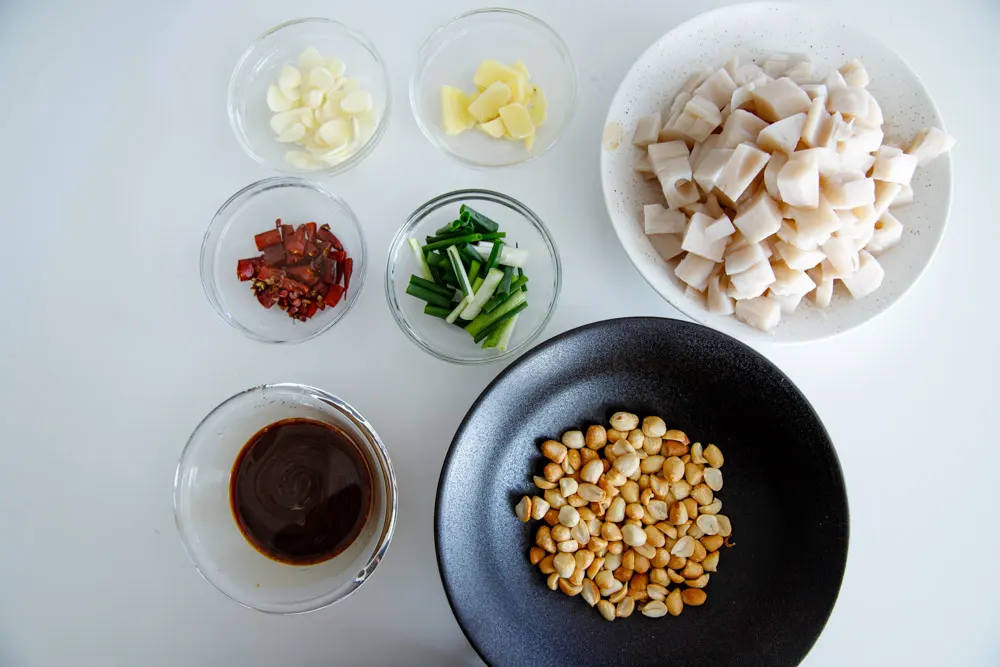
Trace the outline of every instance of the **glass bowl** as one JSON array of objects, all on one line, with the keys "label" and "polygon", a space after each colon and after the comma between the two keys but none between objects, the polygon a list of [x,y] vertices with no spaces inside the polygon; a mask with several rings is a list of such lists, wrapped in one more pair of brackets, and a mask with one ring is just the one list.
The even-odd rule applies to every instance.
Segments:
[{"label": "glass bowl", "polygon": [[[460,364],[475,364],[488,363],[512,356],[527,348],[541,333],[553,315],[561,287],[561,262],[551,234],[536,214],[518,201],[506,195],[494,191],[469,189],[446,193],[427,202],[414,211],[396,234],[390,246],[386,270],[386,296],[393,316],[404,333],[421,348],[439,359]],[[482,349],[465,330],[422,312],[426,302],[406,294],[410,276],[419,272],[407,239],[413,237],[424,243],[424,238],[456,218],[463,203],[493,219],[507,235],[504,241],[529,251],[529,258],[523,272],[529,278],[527,295],[528,305],[520,314],[508,349],[502,352],[494,348]]]},{"label": "glass bowl", "polygon": [[[396,483],[388,452],[371,425],[351,405],[321,390],[299,384],[275,384],[256,387],[234,395],[210,412],[195,429],[182,452],[175,476],[173,499],[175,520],[185,551],[200,574],[224,595],[249,608],[268,613],[291,614],[315,610],[340,601],[363,584],[383,559],[391,539],[397,512]],[[251,546],[238,527],[231,508],[229,487],[232,468],[245,443],[260,429],[276,421],[291,418],[306,418],[335,425],[348,434],[361,448],[373,476],[372,510],[362,531],[346,551],[323,563],[305,566],[287,565],[267,558]]]},{"label": "glass bowl", "polygon": [[[420,50],[416,69],[410,81],[410,101],[418,126],[436,148],[468,166],[483,168],[509,166],[538,157],[557,143],[573,114],[577,99],[577,74],[569,49],[560,37],[544,22],[523,12],[499,8],[477,10],[458,16],[432,33]],[[450,85],[469,92],[473,89],[473,77],[479,63],[489,58],[509,64],[522,60],[531,74],[531,81],[539,86],[546,96],[548,104],[547,121],[537,129],[535,146],[529,152],[522,142],[496,140],[473,128],[456,136],[446,135],[442,126],[441,86]]]},{"label": "glass bowl", "polygon": [[[360,34],[334,20],[322,18],[303,18],[279,24],[258,37],[247,49],[238,62],[230,80],[227,105],[230,124],[241,146],[254,160],[279,172],[293,174],[335,174],[345,171],[363,160],[375,147],[383,135],[389,114],[391,96],[385,66],[373,44]],[[295,65],[301,52],[309,46],[315,46],[324,57],[340,59],[346,66],[346,76],[358,79],[361,88],[371,94],[376,115],[376,126],[364,146],[351,156],[338,164],[316,169],[300,169],[287,162],[284,157],[287,150],[306,150],[293,144],[279,142],[269,124],[273,114],[266,102],[267,88],[276,82],[280,71],[284,65]]]},{"label": "glass bowl", "polygon": [[[363,287],[366,273],[366,243],[359,221],[346,202],[322,185],[294,177],[272,177],[251,184],[230,197],[216,213],[206,232],[201,249],[201,278],[206,295],[220,317],[230,325],[251,338],[265,342],[299,342],[313,338],[336,324],[354,305]],[[349,257],[354,258],[354,267],[349,290],[335,307],[322,310],[305,322],[295,321],[278,308],[265,309],[258,302],[248,282],[241,282],[236,275],[237,259],[259,256],[253,235],[272,229],[277,218],[294,226],[311,221],[329,225],[342,242]]]}]

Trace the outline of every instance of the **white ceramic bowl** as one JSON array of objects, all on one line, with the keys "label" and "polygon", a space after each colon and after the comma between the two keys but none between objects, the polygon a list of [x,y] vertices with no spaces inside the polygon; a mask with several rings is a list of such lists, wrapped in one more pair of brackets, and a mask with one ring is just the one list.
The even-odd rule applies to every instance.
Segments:
[{"label": "white ceramic bowl", "polygon": [[837,293],[829,309],[818,309],[804,303],[795,313],[785,316],[772,334],[757,331],[732,317],[712,314],[684,295],[684,285],[673,274],[672,266],[660,258],[643,233],[641,222],[642,205],[662,201],[656,181],[646,182],[632,170],[640,150],[630,143],[637,119],[667,107],[691,72],[704,67],[720,67],[733,55],[746,62],[777,52],[809,53],[818,71],[824,73],[855,57],[861,59],[871,76],[870,91],[876,96],[884,113],[886,137],[908,138],[927,125],[944,128],[941,116],[919,78],[894,51],[878,39],[823,11],[785,3],[750,3],[723,8],[697,16],[663,36],[636,61],[615,94],[605,122],[619,124],[625,136],[617,150],[602,150],[601,165],[605,202],[620,243],[642,276],[664,298],[691,319],[749,342],[803,342],[821,339],[855,328],[888,309],[912,287],[929,264],[942,238],[950,206],[952,186],[952,161],[947,155],[916,171],[912,184],[916,199],[912,204],[892,210],[906,228],[901,243],[878,258],[886,273],[881,289],[858,301]]}]

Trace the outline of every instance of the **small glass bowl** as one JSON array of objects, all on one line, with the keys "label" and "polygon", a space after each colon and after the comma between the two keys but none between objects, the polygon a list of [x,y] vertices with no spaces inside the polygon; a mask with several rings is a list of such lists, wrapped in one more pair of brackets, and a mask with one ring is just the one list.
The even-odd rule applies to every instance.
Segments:
[{"label": "small glass bowl", "polygon": [[[492,362],[512,356],[527,348],[541,333],[553,315],[561,287],[561,262],[552,236],[542,221],[522,203],[506,195],[494,191],[469,189],[446,193],[427,202],[414,211],[396,234],[390,246],[386,270],[386,296],[392,313],[398,325],[413,342],[432,355],[445,361],[462,364],[479,364]],[[465,332],[458,327],[423,312],[425,302],[405,293],[411,276],[419,272],[407,239],[413,237],[424,243],[426,236],[458,217],[460,205],[464,203],[493,219],[507,235],[504,241],[530,252],[524,272],[528,278],[527,307],[521,312],[508,349],[502,352],[494,348],[483,349]]]},{"label": "small glass bowl", "polygon": [[[185,446],[176,471],[173,495],[175,522],[186,553],[198,572],[221,593],[246,607],[267,613],[288,614],[302,613],[325,607],[346,597],[364,583],[384,557],[392,537],[397,511],[397,488],[389,454],[372,426],[351,405],[321,390],[298,384],[271,384],[248,389],[224,401],[200,422]],[[231,510],[229,486],[233,464],[246,442],[262,428],[277,421],[291,418],[306,418],[336,425],[360,445],[373,476],[372,509],[364,529],[346,551],[323,563],[306,566],[288,565],[269,559],[256,550],[241,533]]]},{"label": "small glass bowl", "polygon": [[[249,337],[260,341],[276,343],[305,341],[318,335],[336,324],[354,305],[363,287],[366,273],[366,243],[359,221],[349,206],[338,196],[320,184],[295,177],[271,177],[251,184],[230,197],[216,213],[207,230],[202,244],[200,261],[202,284],[209,301],[223,320]],[[276,306],[266,310],[258,302],[248,282],[241,282],[235,273],[238,259],[261,255],[254,242],[254,235],[274,228],[276,218],[294,226],[311,221],[328,224],[342,242],[347,253],[355,261],[349,289],[336,306],[319,311],[306,322],[295,321]]]},{"label": "small glass bowl", "polygon": [[[548,25],[532,16],[517,10],[493,8],[464,13],[433,32],[420,50],[416,69],[410,81],[410,101],[418,126],[436,148],[466,165],[479,168],[510,166],[538,157],[556,144],[573,115],[577,99],[577,74],[568,46]],[[539,86],[546,96],[548,107],[546,122],[537,130],[535,145],[529,152],[523,142],[494,139],[474,128],[455,136],[446,135],[442,126],[441,87],[447,84],[469,92],[474,88],[472,80],[479,63],[489,58],[509,64],[522,60],[531,74],[531,81]]]},{"label": "small glass bowl", "polygon": [[[230,79],[228,98],[228,115],[234,134],[245,152],[256,161],[281,173],[296,174],[336,174],[351,168],[370,154],[384,133],[389,115],[391,95],[385,66],[373,44],[360,34],[334,20],[322,18],[303,18],[279,24],[258,37],[242,55]],[[301,52],[313,45],[327,58],[337,58],[347,66],[346,76],[357,78],[362,89],[370,93],[377,116],[376,126],[366,144],[351,157],[338,164],[318,169],[298,169],[283,158],[288,150],[305,150],[295,145],[278,142],[270,123],[273,114],[266,102],[267,87],[276,82],[283,65],[295,65]]]}]

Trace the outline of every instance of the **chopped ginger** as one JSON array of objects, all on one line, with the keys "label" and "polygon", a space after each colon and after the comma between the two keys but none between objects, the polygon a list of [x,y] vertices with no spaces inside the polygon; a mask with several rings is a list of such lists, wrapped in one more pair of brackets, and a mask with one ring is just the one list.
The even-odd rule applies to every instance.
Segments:
[{"label": "chopped ginger", "polygon": [[545,122],[547,113],[547,101],[540,88],[532,82],[529,70],[521,60],[510,66],[495,60],[486,60],[479,64],[473,79],[476,88],[468,94],[453,86],[443,86],[441,93],[443,126],[447,135],[457,135],[475,126],[490,138],[524,142],[526,149],[530,151],[535,144],[536,129]]}]

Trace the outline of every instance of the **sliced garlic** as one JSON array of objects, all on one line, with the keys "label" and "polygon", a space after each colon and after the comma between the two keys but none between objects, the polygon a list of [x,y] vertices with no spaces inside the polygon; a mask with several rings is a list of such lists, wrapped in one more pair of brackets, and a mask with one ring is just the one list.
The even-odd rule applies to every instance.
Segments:
[{"label": "sliced garlic", "polygon": [[277,113],[272,116],[270,123],[270,127],[275,133],[280,135],[292,125],[297,122],[301,122],[299,119],[299,113],[297,109],[293,109],[288,111]]},{"label": "sliced garlic", "polygon": [[307,108],[315,110],[322,106],[324,99],[324,93],[322,90],[314,89],[309,89],[302,98],[303,103]]},{"label": "sliced garlic", "polygon": [[294,107],[295,101],[285,96],[277,85],[269,86],[266,98],[269,109],[274,112],[284,112]]},{"label": "sliced garlic", "polygon": [[378,115],[374,108],[371,95],[361,89],[358,80],[345,78],[346,65],[338,59],[326,59],[316,47],[308,47],[302,51],[297,60],[298,67],[287,65],[282,67],[276,83],[268,87],[267,100],[269,109],[274,113],[269,123],[279,142],[297,144],[306,150],[286,151],[285,161],[299,169],[315,169],[338,164],[351,157],[373,136],[378,123]]},{"label": "sliced garlic", "polygon": [[296,68],[287,64],[281,70],[278,80],[278,86],[283,94],[288,98],[294,100],[299,99],[299,89],[302,79],[300,71]]},{"label": "sliced garlic", "polygon": [[351,134],[351,128],[345,119],[338,118],[325,123],[318,129],[316,134],[328,147],[333,148],[339,147],[345,144],[350,140]]},{"label": "sliced garlic", "polygon": [[321,67],[325,65],[325,61],[320,51],[314,46],[310,46],[303,50],[299,56],[297,62],[300,69],[307,71],[316,67]]},{"label": "sliced garlic", "polygon": [[313,110],[309,108],[299,108],[294,110],[293,111],[298,113],[298,121],[304,125],[308,129],[314,129],[317,125]]},{"label": "sliced garlic", "polygon": [[373,101],[371,95],[365,91],[358,90],[353,92],[348,93],[341,102],[341,109],[345,112],[351,114],[359,114],[367,111],[372,108]]},{"label": "sliced garlic", "polygon": [[300,121],[290,126],[278,136],[277,141],[284,143],[290,143],[297,142],[305,138],[307,133],[306,128]]},{"label": "sliced garlic", "polygon": [[324,91],[328,90],[334,87],[337,82],[336,78],[329,70],[324,67],[315,67],[310,70],[307,79],[308,83],[312,88]]},{"label": "sliced garlic", "polygon": [[346,65],[338,59],[334,58],[326,62],[326,67],[337,79],[341,79],[344,75],[346,71]]}]

